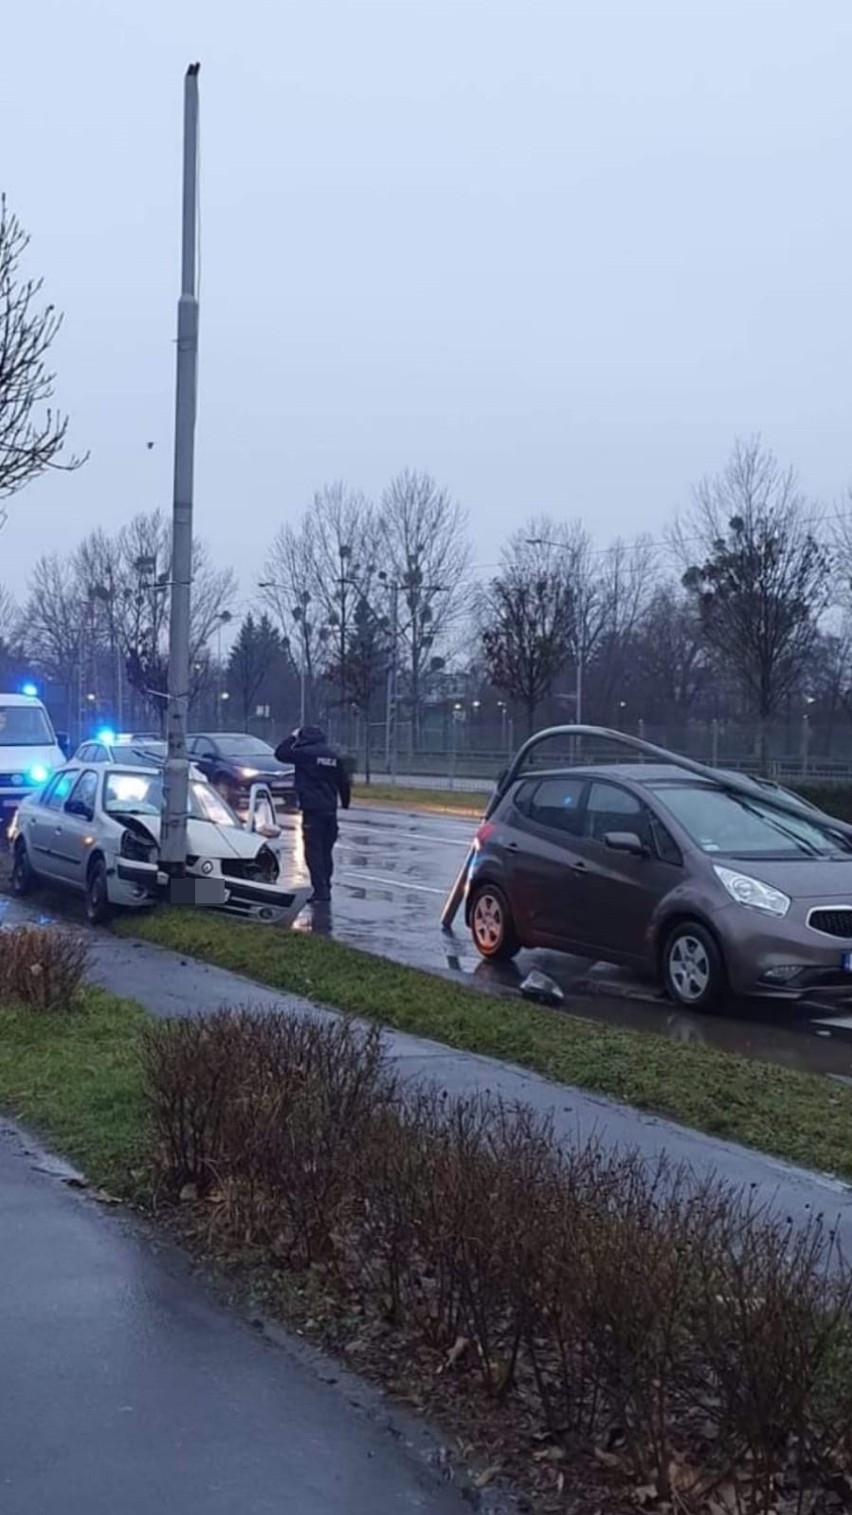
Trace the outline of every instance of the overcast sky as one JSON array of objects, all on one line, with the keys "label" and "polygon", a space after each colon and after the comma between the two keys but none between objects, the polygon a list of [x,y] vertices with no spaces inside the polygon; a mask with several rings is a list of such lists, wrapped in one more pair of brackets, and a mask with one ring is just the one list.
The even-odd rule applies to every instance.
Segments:
[{"label": "overcast sky", "polygon": [[5,6],[0,64],[0,184],[31,234],[30,264],[67,318],[55,352],[59,401],[72,415],[73,442],[92,458],[77,476],[55,475],[14,498],[0,542],[0,579],[21,594],[34,556],[170,499],[182,81],[187,62],[202,61],[202,340],[195,526],[250,590],[275,527],[298,514],[316,486],[339,476],[373,494],[403,465],[429,470],[469,508],[477,564],[494,564],[500,537],[533,510],[584,518],[596,535],[657,533],[698,476],[722,464],[735,434],[759,431],[817,494],[832,501],[851,477],[852,137],[850,0],[621,0],[451,0],[241,0],[42,0]]}]

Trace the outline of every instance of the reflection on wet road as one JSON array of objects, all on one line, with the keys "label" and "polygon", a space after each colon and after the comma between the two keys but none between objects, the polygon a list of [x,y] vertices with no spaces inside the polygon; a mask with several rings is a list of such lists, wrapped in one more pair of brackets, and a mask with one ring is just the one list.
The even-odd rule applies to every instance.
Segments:
[{"label": "reflection on wet road", "polygon": [[[515,993],[531,968],[538,968],[558,983],[565,997],[564,1008],[600,1022],[660,1033],[681,1041],[700,1040],[750,1057],[852,1080],[852,995],[847,1006],[737,1001],[726,1014],[698,1016],[676,1009],[651,981],[643,982],[620,970],[551,952],[524,952],[512,964],[489,964],[479,959],[460,915],[451,934],[442,933],[439,923],[440,908],[468,849],[475,826],[469,819],[357,808],[341,817],[332,907],[305,911],[294,929],[320,932],[399,961],[463,978],[492,993]],[[298,821],[291,818],[282,841],[283,874],[301,876],[304,865]]]}]

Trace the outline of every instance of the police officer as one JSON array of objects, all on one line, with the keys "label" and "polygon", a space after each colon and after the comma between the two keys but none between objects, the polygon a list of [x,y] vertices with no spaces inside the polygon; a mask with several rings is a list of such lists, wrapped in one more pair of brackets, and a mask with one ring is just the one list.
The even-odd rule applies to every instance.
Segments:
[{"label": "police officer", "polygon": [[316,727],[304,727],[296,730],[282,741],[276,750],[276,758],[283,763],[292,763],[295,770],[295,787],[301,811],[305,857],[313,889],[311,903],[326,903],[330,901],[333,869],[333,848],[338,836],[337,809],[339,803],[348,810],[351,797],[350,780],[342,759],[328,744],[324,732]]}]

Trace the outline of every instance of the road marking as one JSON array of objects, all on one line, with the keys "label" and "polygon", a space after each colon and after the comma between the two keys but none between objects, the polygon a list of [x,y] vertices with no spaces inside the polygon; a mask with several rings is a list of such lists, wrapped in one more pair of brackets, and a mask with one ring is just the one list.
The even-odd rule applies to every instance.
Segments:
[{"label": "road marking", "polygon": [[359,881],[368,881],[393,887],[403,888],[418,892],[424,892],[441,896],[446,894],[446,889],[412,883],[396,878],[390,878],[373,875],[361,871],[341,870],[340,876]]}]

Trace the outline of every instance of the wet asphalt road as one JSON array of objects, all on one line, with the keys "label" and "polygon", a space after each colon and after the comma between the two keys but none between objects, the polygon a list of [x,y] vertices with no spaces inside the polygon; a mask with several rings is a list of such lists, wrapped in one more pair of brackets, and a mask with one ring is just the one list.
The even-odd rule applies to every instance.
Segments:
[{"label": "wet asphalt road", "polygon": [[13,1128],[0,1121],[0,1336],[3,1358],[0,1424],[0,1510],[3,1515],[284,1515],[459,1515],[471,1506],[427,1468],[425,1444],[415,1455],[398,1423],[392,1432],[345,1372],[324,1365],[324,1379],[290,1347],[266,1340],[213,1300],[189,1274],[186,1264],[121,1218],[66,1187],[44,1157],[27,1149]]},{"label": "wet asphalt road", "polygon": [[[332,910],[306,910],[295,929],[320,931],[386,956],[471,982],[490,992],[517,993],[521,982],[533,966],[556,980],[565,995],[564,1010],[608,1023],[660,1033],[681,1041],[702,1041],[761,1060],[852,1080],[852,995],[848,1004],[734,1002],[726,1012],[707,1016],[689,1014],[674,1007],[652,982],[641,982],[624,971],[551,952],[525,952],[509,965],[488,964],[478,957],[460,913],[451,936],[440,929],[439,918],[445,897],[465,857],[477,823],[467,818],[357,807],[341,816]],[[297,818],[289,818],[282,844],[283,874],[294,879],[303,877],[303,859]]]}]

